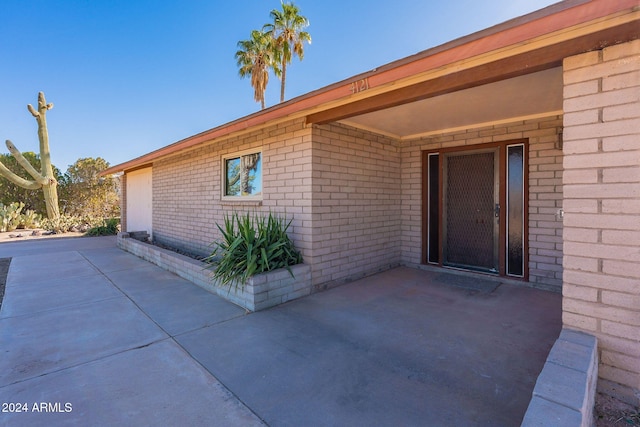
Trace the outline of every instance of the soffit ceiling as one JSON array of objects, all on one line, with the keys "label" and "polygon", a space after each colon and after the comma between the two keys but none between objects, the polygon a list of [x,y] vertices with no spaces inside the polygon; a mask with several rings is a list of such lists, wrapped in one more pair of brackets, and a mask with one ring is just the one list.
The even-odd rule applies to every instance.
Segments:
[{"label": "soffit ceiling", "polygon": [[418,101],[352,117],[340,121],[345,124],[402,139],[408,139],[430,134],[473,126],[483,126],[510,120],[524,119],[550,113],[562,111],[563,93],[562,68],[558,67],[546,70]]}]

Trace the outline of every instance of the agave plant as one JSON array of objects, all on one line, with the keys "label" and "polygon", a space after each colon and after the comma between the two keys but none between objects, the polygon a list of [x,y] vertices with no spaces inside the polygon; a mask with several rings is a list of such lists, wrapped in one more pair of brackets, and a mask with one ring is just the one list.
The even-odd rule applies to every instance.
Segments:
[{"label": "agave plant", "polygon": [[293,277],[290,266],[302,262],[302,256],[295,248],[288,236],[287,231],[291,224],[291,220],[287,221],[270,213],[266,218],[255,215],[234,213],[224,217],[224,225],[216,224],[223,238],[213,243],[214,249],[210,256],[205,259],[209,268],[214,270],[213,279],[221,285],[227,285],[244,286],[248,279],[254,275],[281,268],[286,268]]}]

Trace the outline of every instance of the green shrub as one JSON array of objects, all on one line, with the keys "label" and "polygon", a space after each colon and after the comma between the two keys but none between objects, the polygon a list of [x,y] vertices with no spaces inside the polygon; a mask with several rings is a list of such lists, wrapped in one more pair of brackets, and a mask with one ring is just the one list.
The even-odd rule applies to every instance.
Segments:
[{"label": "green shrub", "polygon": [[102,224],[91,228],[86,232],[85,236],[97,236],[116,235],[119,230],[119,218],[107,218],[109,219],[104,219]]},{"label": "green shrub", "polygon": [[266,218],[255,215],[234,213],[230,216],[225,216],[224,227],[216,224],[222,235],[222,240],[213,243],[214,249],[211,255],[204,260],[209,264],[208,268],[215,270],[213,279],[221,285],[244,285],[249,278],[256,274],[285,267],[293,277],[290,266],[302,262],[302,256],[295,248],[288,236],[287,231],[291,223],[270,213]]}]

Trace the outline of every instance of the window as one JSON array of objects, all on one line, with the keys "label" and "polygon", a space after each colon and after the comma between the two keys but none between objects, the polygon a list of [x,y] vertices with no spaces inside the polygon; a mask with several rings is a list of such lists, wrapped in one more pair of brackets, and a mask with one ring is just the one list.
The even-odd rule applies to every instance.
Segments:
[{"label": "window", "polygon": [[427,263],[439,263],[439,232],[440,228],[439,223],[439,190],[440,186],[439,181],[439,153],[430,153],[428,156],[428,173],[427,177],[428,181],[427,187],[428,195],[428,228]]},{"label": "window", "polygon": [[506,258],[507,264],[507,274],[513,276],[524,277],[524,217],[523,213],[525,208],[524,203],[524,144],[515,144],[507,146],[507,181],[506,185],[507,205],[507,245],[507,254]]},{"label": "window", "polygon": [[223,198],[228,199],[262,199],[262,153],[254,151],[250,152],[238,153],[234,155],[226,156],[222,158],[223,172]]}]

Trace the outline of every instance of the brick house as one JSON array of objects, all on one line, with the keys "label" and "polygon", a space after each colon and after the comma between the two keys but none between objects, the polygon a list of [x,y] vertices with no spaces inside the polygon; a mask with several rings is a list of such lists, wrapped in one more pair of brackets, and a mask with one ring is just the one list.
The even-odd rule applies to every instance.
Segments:
[{"label": "brick house", "polygon": [[207,253],[225,213],[236,211],[277,212],[293,219],[292,238],[310,267],[313,288],[322,289],[399,265],[421,268],[455,268],[563,292],[563,326],[596,335],[599,343],[599,387],[638,406],[640,393],[640,11],[637,0],[569,0],[386,65],[243,118],[190,137],[109,169],[106,173],[123,172],[122,230],[146,230],[159,242],[196,253]]}]

